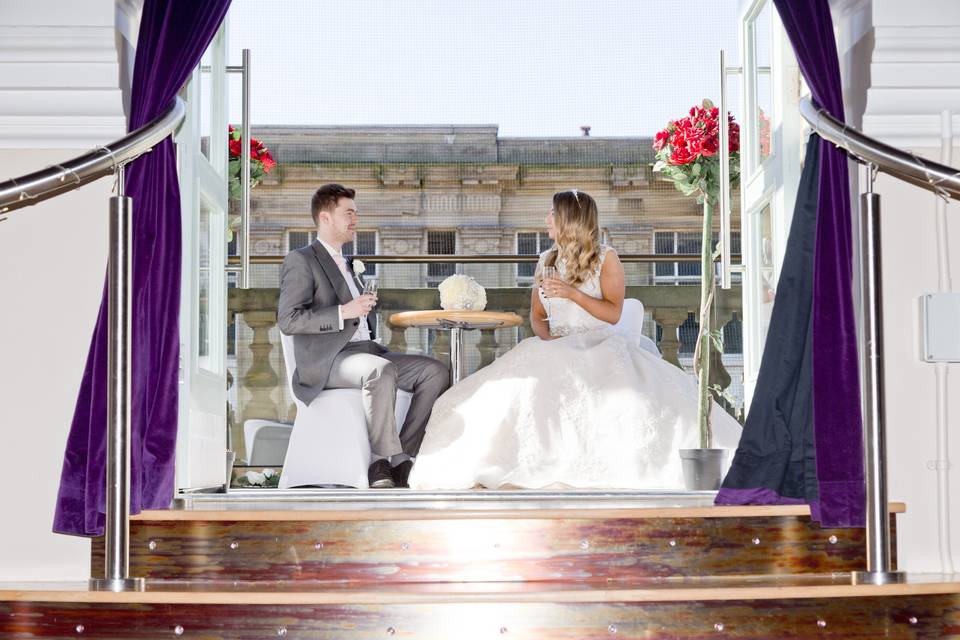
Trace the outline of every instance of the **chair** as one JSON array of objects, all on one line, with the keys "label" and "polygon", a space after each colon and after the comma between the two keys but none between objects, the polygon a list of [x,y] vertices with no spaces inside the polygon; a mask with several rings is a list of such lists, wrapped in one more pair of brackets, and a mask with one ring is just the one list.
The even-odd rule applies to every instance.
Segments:
[{"label": "chair", "polygon": [[[308,485],[337,485],[360,488],[369,488],[367,473],[371,460],[371,451],[360,389],[328,389],[321,392],[308,406],[294,396],[297,411],[279,482],[279,489]],[[281,343],[289,388],[292,396],[292,378],[295,367],[293,337],[281,333]],[[411,402],[412,394],[398,389],[395,410],[395,416],[398,432],[402,425]]]},{"label": "chair", "polygon": [[620,320],[614,326],[615,330],[625,336],[635,338],[639,347],[661,358],[661,354],[654,341],[642,333],[644,318],[644,306],[642,302],[636,299],[624,299]]},{"label": "chair", "polygon": [[244,422],[244,436],[247,464],[253,466],[281,466],[285,457],[293,425],[270,420],[258,419],[249,419]]}]

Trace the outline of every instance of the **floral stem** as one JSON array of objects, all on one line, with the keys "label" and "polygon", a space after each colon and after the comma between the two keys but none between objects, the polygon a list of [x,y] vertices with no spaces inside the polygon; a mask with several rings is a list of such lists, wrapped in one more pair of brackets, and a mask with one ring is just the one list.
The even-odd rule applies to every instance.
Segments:
[{"label": "floral stem", "polygon": [[698,376],[698,420],[701,448],[710,448],[712,444],[712,426],[710,420],[710,402],[709,379],[711,339],[710,320],[711,315],[713,280],[712,221],[713,213],[708,199],[704,199],[703,227],[701,251],[701,296],[698,343],[695,358],[695,366]]}]

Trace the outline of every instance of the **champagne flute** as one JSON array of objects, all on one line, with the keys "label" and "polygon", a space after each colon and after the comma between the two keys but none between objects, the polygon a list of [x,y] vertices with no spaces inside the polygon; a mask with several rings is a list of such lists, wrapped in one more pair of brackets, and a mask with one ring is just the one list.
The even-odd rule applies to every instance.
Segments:
[{"label": "champagne flute", "polygon": [[[558,278],[558,273],[555,266],[544,266],[542,269],[542,277],[541,288],[543,288],[543,283],[549,278]],[[550,299],[545,293],[544,298],[545,298],[544,303],[546,314],[545,320],[549,323],[551,319],[551,304]]]},{"label": "champagne flute", "polygon": [[372,295],[376,299],[377,295],[378,283],[376,279],[365,279],[363,282],[363,294],[368,295]]}]

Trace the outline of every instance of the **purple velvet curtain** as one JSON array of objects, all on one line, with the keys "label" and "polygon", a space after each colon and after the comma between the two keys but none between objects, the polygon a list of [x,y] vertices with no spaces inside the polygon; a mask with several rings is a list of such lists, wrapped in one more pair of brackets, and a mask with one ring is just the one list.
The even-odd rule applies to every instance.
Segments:
[{"label": "purple velvet curtain", "polygon": [[[825,526],[863,526],[865,506],[861,413],[856,332],[852,288],[852,249],[850,197],[847,156],[828,142],[822,140],[812,309],[814,426],[821,523]],[[841,79],[836,45],[828,0],[773,0],[795,52],[801,70],[816,103],[837,119],[844,120]]]},{"label": "purple velvet curtain", "polygon": [[[181,275],[181,210],[175,151],[171,136],[126,169],[126,191],[133,201],[133,272],[131,512],[169,506],[173,493],[178,404],[179,319]],[[132,131],[148,123],[168,107],[201,58],[225,16],[231,0],[145,0],[136,52],[128,131]],[[54,522],[55,532],[80,535],[100,535],[104,531],[107,367],[107,311],[105,291],[95,329],[67,443]]]}]

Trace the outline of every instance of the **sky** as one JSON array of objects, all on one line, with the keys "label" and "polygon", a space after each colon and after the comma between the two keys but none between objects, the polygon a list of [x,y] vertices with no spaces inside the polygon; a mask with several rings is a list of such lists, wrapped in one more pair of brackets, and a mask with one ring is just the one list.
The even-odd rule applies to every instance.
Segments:
[{"label": "sky", "polygon": [[[650,136],[706,96],[716,101],[719,83],[718,50],[725,47],[730,65],[738,64],[738,0],[288,0],[234,0],[229,18],[228,63],[239,64],[242,48],[252,49],[252,122],[256,125],[499,125],[499,136],[580,136],[583,124],[591,127],[591,136]],[[230,100],[231,122],[240,122],[239,79],[233,75]],[[727,87],[735,116],[739,111],[739,79],[733,78]]]}]

